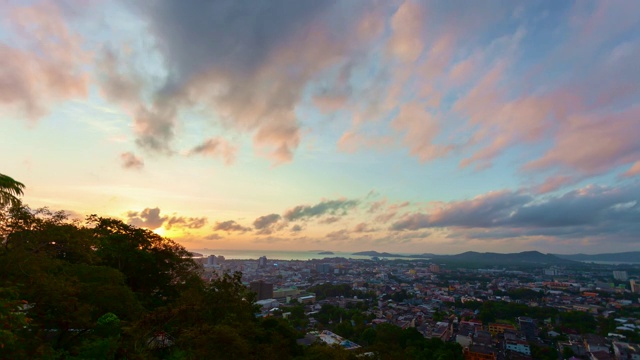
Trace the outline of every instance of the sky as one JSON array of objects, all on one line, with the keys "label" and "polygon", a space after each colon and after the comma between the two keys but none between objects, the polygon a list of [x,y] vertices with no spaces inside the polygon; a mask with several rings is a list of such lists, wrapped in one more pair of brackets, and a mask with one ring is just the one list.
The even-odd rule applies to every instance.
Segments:
[{"label": "sky", "polygon": [[80,218],[92,214],[118,218],[175,240],[190,249],[381,251],[408,253],[512,252],[536,250],[546,253],[596,253],[640,251],[640,1],[419,1],[383,0],[324,1],[276,0],[104,1],[98,0],[0,1],[0,172],[26,184],[23,202],[33,208],[46,207]]}]

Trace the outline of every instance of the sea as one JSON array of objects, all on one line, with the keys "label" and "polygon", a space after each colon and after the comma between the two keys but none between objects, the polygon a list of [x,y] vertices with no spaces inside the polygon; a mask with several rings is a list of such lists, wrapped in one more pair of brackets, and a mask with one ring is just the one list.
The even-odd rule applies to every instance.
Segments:
[{"label": "sea", "polygon": [[[309,260],[340,257],[350,259],[372,259],[372,256],[358,255],[353,255],[353,252],[340,252],[332,251],[333,254],[319,254],[325,250],[295,251],[258,250],[239,250],[217,249],[190,249],[188,250],[205,256],[214,255],[218,256],[221,255],[228,259],[257,259],[264,255],[270,260],[300,260],[304,261]],[[400,255],[405,255],[408,257],[385,257],[384,259],[392,260],[396,259],[411,260],[410,254],[397,254]]]}]

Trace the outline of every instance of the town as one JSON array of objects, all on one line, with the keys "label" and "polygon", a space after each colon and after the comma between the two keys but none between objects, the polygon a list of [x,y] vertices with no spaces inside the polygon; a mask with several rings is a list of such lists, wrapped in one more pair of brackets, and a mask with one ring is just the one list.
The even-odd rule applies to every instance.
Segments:
[{"label": "town", "polygon": [[366,348],[371,330],[385,323],[402,329],[415,328],[425,339],[439,339],[446,343],[458,343],[465,359],[640,359],[640,269],[639,265],[603,265],[579,263],[572,265],[554,265],[536,264],[524,266],[497,265],[481,268],[456,264],[443,264],[427,260],[389,260],[374,257],[370,260],[356,260],[339,257],[304,261],[271,260],[263,256],[256,260],[225,260],[223,256],[212,255],[200,259],[204,279],[214,279],[225,273],[242,272],[242,282],[256,294],[260,317],[278,317],[288,319],[295,328],[307,333],[298,343],[309,344],[319,341],[373,356]]}]

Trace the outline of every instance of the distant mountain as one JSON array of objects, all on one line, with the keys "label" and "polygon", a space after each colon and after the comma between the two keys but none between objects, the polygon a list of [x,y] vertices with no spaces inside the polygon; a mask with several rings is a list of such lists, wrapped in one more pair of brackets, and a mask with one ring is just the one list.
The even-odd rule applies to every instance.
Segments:
[{"label": "distant mountain", "polygon": [[352,255],[368,256],[387,257],[405,257],[404,255],[394,254],[383,252],[382,253],[375,251],[364,251],[360,252],[352,253]]},{"label": "distant mountain", "polygon": [[483,265],[536,265],[545,264],[554,265],[575,263],[570,259],[564,259],[551,254],[545,254],[535,251],[528,251],[517,253],[482,253],[471,251],[455,255],[439,255],[427,253],[416,255],[404,255],[373,251],[354,252],[353,255],[384,257],[413,258],[424,258],[439,262],[463,263]]},{"label": "distant mountain", "polygon": [[563,259],[567,259],[575,261],[595,261],[618,262],[627,262],[640,263],[640,251],[635,251],[633,252],[610,253],[589,255],[585,254],[574,254],[570,255],[558,254],[553,254],[556,256]]},{"label": "distant mountain", "polygon": [[432,260],[439,261],[463,263],[490,264],[528,265],[539,264],[567,264],[572,263],[575,261],[558,257],[551,254],[544,254],[537,251],[528,251],[517,253],[482,253],[471,251],[455,255],[436,255],[432,256]]}]

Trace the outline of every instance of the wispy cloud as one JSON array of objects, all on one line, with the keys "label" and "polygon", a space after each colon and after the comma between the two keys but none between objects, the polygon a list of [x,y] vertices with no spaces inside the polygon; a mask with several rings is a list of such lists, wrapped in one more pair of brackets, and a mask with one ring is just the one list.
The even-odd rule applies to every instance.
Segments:
[{"label": "wispy cloud", "polygon": [[352,199],[341,199],[337,200],[326,200],[314,205],[299,205],[286,211],[283,215],[283,218],[289,221],[305,220],[308,219],[321,216],[326,214],[337,215],[343,215],[347,214],[349,210],[354,208],[359,205],[359,201]]},{"label": "wispy cloud", "polygon": [[144,166],[144,162],[142,158],[138,157],[134,154],[131,152],[125,152],[120,155],[121,163],[123,168],[128,169],[132,169],[139,170],[143,168]]}]

